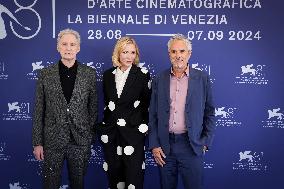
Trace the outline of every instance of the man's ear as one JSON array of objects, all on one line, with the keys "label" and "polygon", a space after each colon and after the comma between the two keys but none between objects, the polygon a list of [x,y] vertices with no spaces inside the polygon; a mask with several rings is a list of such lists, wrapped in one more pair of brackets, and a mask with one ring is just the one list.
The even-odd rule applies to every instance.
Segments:
[{"label": "man's ear", "polygon": [[189,57],[191,57],[192,53],[193,52],[189,50]]}]

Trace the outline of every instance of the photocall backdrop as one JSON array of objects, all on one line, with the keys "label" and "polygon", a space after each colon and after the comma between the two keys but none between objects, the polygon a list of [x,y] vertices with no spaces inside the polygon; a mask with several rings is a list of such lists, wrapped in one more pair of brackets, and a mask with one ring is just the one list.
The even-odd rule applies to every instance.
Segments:
[{"label": "photocall backdrop", "polygon": [[[35,88],[39,70],[58,61],[60,57],[56,49],[56,38],[59,31],[66,28],[71,28],[80,32],[82,39],[81,50],[77,58],[84,64],[96,69],[99,98],[100,120],[102,116],[102,73],[112,66],[111,57],[115,42],[121,37],[126,35],[134,37],[140,48],[141,55],[140,66],[148,69],[152,77],[170,65],[166,43],[174,33],[182,33],[193,41],[193,49],[190,65],[209,74],[215,94],[217,126],[213,148],[206,154],[204,162],[204,189],[211,189],[278,189],[283,188],[284,148],[284,111],[283,52],[284,48],[283,1],[277,0],[87,0],[40,0],[0,0],[0,147],[0,189],[41,189],[42,163],[34,159],[32,152],[31,135]],[[86,178],[86,189],[107,189],[107,179],[103,167],[104,160],[99,140],[92,147],[92,153]],[[158,168],[153,159],[151,154],[148,150],[145,155],[146,159],[145,189],[160,188]],[[66,168],[65,166],[61,189],[69,188]],[[183,188],[180,182],[178,189]]]}]

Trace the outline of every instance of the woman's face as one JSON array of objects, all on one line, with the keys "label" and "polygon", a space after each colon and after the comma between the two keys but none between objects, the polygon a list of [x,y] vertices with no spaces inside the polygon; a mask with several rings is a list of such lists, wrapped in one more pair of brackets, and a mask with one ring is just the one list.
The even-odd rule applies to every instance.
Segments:
[{"label": "woman's face", "polygon": [[121,65],[120,69],[123,71],[124,71],[131,66],[134,62],[137,55],[135,45],[133,44],[126,44],[123,48],[119,56],[120,61]]}]

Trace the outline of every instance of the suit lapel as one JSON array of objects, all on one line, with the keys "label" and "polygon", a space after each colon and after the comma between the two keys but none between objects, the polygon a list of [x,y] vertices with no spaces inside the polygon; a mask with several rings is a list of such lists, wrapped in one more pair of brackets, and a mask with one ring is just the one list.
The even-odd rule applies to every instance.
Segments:
[{"label": "suit lapel", "polygon": [[60,102],[64,102],[65,105],[67,105],[67,102],[64,96],[63,91],[61,84],[59,72],[59,63],[56,63],[54,66],[53,71],[52,69],[52,74],[53,76],[51,77],[55,79],[53,80],[54,82],[53,84],[55,85],[55,89],[57,89],[57,91],[58,97]]},{"label": "suit lapel", "polygon": [[165,73],[163,76],[162,81],[163,82],[165,83],[161,86],[164,86],[164,91],[166,95],[166,98],[168,102],[169,105],[171,101],[170,100],[170,69],[166,72]]},{"label": "suit lapel", "polygon": [[191,101],[192,91],[194,90],[196,83],[196,79],[197,75],[196,70],[190,67],[189,74],[188,86],[187,95],[186,101],[188,105]]},{"label": "suit lapel", "polygon": [[77,73],[74,85],[74,87],[70,101],[70,106],[73,102],[74,104],[77,100],[77,98],[80,98],[81,91],[81,87],[82,87],[86,86],[84,84],[84,77],[82,68],[82,64],[81,66],[80,63],[77,62],[78,66],[77,69]]},{"label": "suit lapel", "polygon": [[115,100],[115,102],[118,98],[116,86],[115,79],[116,67],[114,67],[110,73],[110,74],[107,75],[105,83],[105,90],[107,90],[107,94],[110,94],[110,99]]},{"label": "suit lapel", "polygon": [[130,70],[127,78],[123,89],[121,94],[120,99],[125,98],[123,97],[127,97],[127,91],[131,90],[131,88],[135,82],[135,81],[137,77],[137,72],[139,68],[138,68],[134,65],[133,64]]}]

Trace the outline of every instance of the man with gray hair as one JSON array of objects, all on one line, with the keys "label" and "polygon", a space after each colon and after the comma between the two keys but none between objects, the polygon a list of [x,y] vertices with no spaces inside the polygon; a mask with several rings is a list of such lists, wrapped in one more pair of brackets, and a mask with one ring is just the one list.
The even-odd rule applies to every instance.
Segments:
[{"label": "man with gray hair", "polygon": [[36,93],[33,120],[33,130],[32,135],[33,151],[34,155],[37,160],[43,160],[43,189],[58,189],[61,184],[61,177],[64,160],[67,160],[67,164],[71,189],[84,189],[84,176],[86,172],[91,150],[91,144],[94,133],[94,127],[97,116],[97,103],[96,80],[95,70],[85,65],[80,64],[75,57],[80,50],[80,36],[77,31],[70,29],[64,29],[58,34],[57,45],[57,49],[61,56],[61,60],[57,63],[49,67],[42,69],[36,87]]},{"label": "man with gray hair", "polygon": [[188,62],[191,56],[192,50],[191,42],[181,34],[176,34],[168,41],[168,51],[172,67],[166,70],[157,75],[153,82],[152,89],[151,103],[149,110],[149,147],[152,151],[155,160],[159,167],[161,175],[161,183],[162,189],[176,189],[178,181],[178,176],[180,173],[183,183],[185,189],[202,189],[203,165],[203,156],[210,147],[213,139],[215,127],[215,109],[212,96],[211,84],[208,74],[199,70],[193,68],[189,66]]}]

